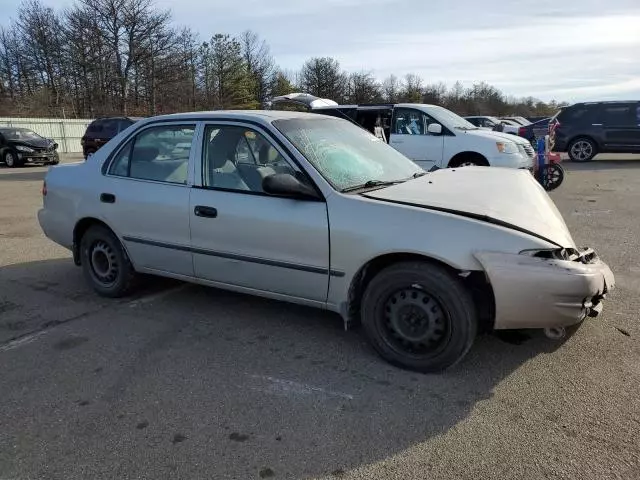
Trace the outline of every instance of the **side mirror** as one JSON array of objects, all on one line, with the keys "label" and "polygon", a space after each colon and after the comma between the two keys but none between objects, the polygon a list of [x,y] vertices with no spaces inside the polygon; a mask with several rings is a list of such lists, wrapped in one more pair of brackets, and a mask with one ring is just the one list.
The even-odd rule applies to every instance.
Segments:
[{"label": "side mirror", "polygon": [[268,176],[263,179],[262,184],[263,192],[270,194],[305,199],[318,199],[319,197],[316,191],[307,185],[301,182],[291,174],[285,173],[277,173]]},{"label": "side mirror", "polygon": [[438,135],[442,134],[442,125],[441,125],[437,123],[432,123],[428,125],[427,130],[428,134]]}]

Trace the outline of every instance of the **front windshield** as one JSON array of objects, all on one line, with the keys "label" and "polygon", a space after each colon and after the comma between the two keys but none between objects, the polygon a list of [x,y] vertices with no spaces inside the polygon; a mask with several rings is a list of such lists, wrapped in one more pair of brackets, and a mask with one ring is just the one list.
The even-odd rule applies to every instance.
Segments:
[{"label": "front windshield", "polygon": [[451,129],[478,129],[473,124],[453,112],[442,107],[430,105],[425,107],[424,108],[427,113],[445,126]]},{"label": "front windshield", "polygon": [[406,180],[425,172],[420,167],[369,132],[347,121],[318,115],[318,118],[298,118],[277,120],[272,123],[304,156],[333,187],[339,191],[356,187],[369,182],[390,182]]},{"label": "front windshield", "polygon": [[29,129],[23,128],[12,128],[10,129],[0,129],[0,133],[8,140],[20,141],[23,140],[31,140],[43,138],[41,136]]}]

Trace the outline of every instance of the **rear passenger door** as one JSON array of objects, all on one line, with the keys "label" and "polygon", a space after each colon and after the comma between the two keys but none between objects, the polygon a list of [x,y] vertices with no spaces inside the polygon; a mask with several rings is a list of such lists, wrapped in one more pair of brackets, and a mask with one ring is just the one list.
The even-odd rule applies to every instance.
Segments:
[{"label": "rear passenger door", "polygon": [[196,129],[196,122],[174,122],[148,125],[139,130],[116,151],[100,189],[96,194],[103,218],[115,231],[123,242],[136,268],[152,272],[156,271],[184,276],[193,276],[193,268],[189,234],[189,192],[193,179],[192,165],[193,145]]},{"label": "rear passenger door", "polygon": [[199,145],[201,165],[196,175],[198,179],[192,191],[189,211],[195,276],[225,286],[231,286],[257,293],[263,292],[269,296],[282,296],[307,303],[322,305],[326,301],[329,278],[329,247],[327,210],[324,200],[305,200],[267,195],[262,188],[262,181],[266,176],[276,173],[290,173],[304,182],[311,182],[280,146],[261,128],[239,124],[209,123],[204,129],[202,141]]},{"label": "rear passenger door", "polygon": [[605,141],[606,149],[612,151],[628,152],[640,150],[640,104],[637,102],[625,103],[603,104],[601,108],[602,116],[602,121],[605,133]]}]

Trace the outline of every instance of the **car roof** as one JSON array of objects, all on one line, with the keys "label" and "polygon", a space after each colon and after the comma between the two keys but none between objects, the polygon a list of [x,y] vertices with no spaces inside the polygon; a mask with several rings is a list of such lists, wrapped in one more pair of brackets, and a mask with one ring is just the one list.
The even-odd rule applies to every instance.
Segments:
[{"label": "car roof", "polygon": [[144,118],[141,122],[145,124],[160,121],[203,120],[230,119],[258,121],[262,123],[270,123],[275,120],[290,119],[296,119],[296,118],[316,120],[330,118],[311,113],[292,111],[266,110],[218,110],[214,111],[203,111],[189,112],[170,114]]}]

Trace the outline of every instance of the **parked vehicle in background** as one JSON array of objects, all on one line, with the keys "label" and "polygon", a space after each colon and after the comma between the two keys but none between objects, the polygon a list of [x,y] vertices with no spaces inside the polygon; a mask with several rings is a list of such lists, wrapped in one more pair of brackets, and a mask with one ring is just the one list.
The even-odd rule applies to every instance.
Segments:
[{"label": "parked vehicle in background", "polygon": [[314,106],[313,101],[322,100],[307,94],[292,94],[272,99],[272,105],[292,103],[304,106],[311,112],[346,119],[373,133],[426,170],[436,167],[485,166],[495,166],[532,169],[535,154],[529,143],[522,139],[499,133],[481,130],[458,115],[440,106],[421,104],[374,104],[352,105],[322,105]]},{"label": "parked vehicle in background", "polygon": [[586,162],[592,160],[597,153],[640,153],[640,101],[607,101],[578,103],[561,109],[552,119],[549,124],[550,141],[554,152],[568,152],[570,159],[577,162]]},{"label": "parked vehicle in background", "polygon": [[54,165],[59,163],[59,156],[57,150],[58,145],[53,140],[45,138],[28,128],[0,127],[0,160],[4,162],[7,167],[20,167],[26,164],[49,164]]},{"label": "parked vehicle in background", "polygon": [[530,124],[533,122],[531,122],[525,118],[520,116],[510,117],[506,116],[504,117],[500,117],[500,120],[513,122],[519,125],[525,126]]},{"label": "parked vehicle in background", "polygon": [[[615,285],[613,274],[591,249],[578,249],[556,206],[528,171],[474,167],[425,172],[413,162],[353,122],[324,115],[295,112],[222,112],[185,113],[145,119],[117,136],[88,162],[52,167],[46,175],[42,209],[37,213],[41,227],[48,238],[71,250],[88,283],[102,296],[117,297],[130,293],[138,274],[154,274],[334,311],[342,315],[346,327],[360,321],[373,347],[388,361],[402,367],[425,372],[442,370],[458,362],[470,350],[478,331],[520,328],[561,329],[601,312],[603,298]],[[400,106],[394,116],[407,120],[406,107]]]},{"label": "parked vehicle in background", "polygon": [[502,120],[496,117],[490,116],[466,116],[465,119],[479,128],[510,134],[517,135],[517,130],[520,126],[514,122]]},{"label": "parked vehicle in background", "polygon": [[534,145],[537,140],[544,137],[548,134],[549,124],[551,118],[549,117],[519,128],[518,131],[518,135],[530,141]]},{"label": "parked vehicle in background", "polygon": [[127,128],[141,118],[137,117],[106,117],[104,118],[98,118],[89,124],[85,133],[81,139],[81,143],[83,150],[83,154],[85,159],[91,154],[95,153],[98,149],[114,137],[121,131]]}]

